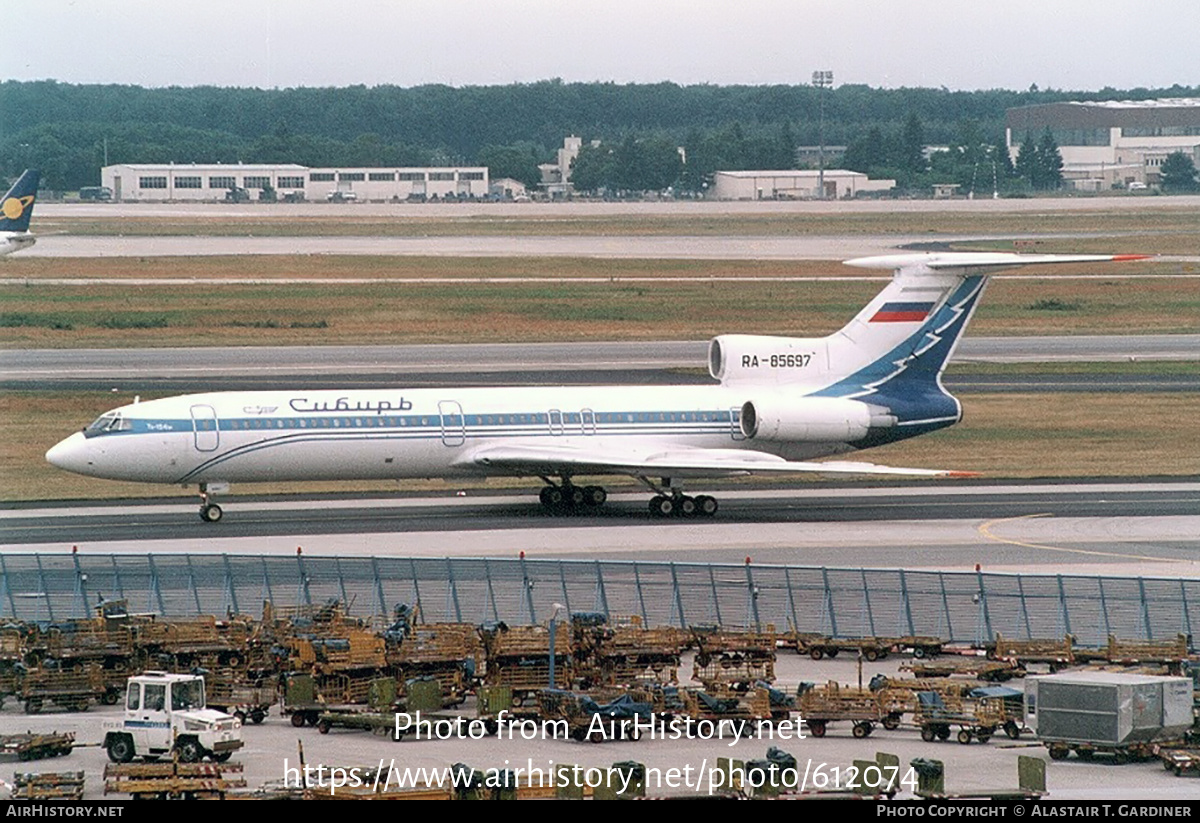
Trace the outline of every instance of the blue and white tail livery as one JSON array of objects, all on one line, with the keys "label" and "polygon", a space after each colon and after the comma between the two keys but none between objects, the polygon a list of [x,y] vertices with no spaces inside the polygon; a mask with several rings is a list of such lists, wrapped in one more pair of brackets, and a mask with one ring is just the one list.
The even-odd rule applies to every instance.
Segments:
[{"label": "blue and white tail livery", "polygon": [[5,255],[32,246],[36,241],[35,236],[29,232],[29,228],[40,179],[40,171],[36,169],[27,169],[16,181],[0,201],[0,255]]},{"label": "blue and white tail livery", "polygon": [[64,469],[95,477],[199,486],[203,520],[218,521],[223,514],[209,495],[233,482],[478,477],[493,475],[540,477],[542,505],[556,513],[602,506],[608,494],[600,485],[576,485],[574,477],[624,474],[638,479],[654,493],[649,507],[655,515],[713,515],[718,507],[715,497],[683,495],[682,480],[750,474],[961,476],[963,472],[817,459],[841,455],[950,426],[961,418],[961,405],[943,386],[940,378],[980,299],[990,272],[1017,266],[1141,259],[1133,255],[1021,255],[1001,253],[892,254],[847,261],[849,265],[895,271],[892,281],[841,330],[819,339],[727,334],[712,340],[708,367],[717,384],[703,386],[588,386],[233,392],[196,394],[132,404],[108,412],[46,452],[47,461]]}]

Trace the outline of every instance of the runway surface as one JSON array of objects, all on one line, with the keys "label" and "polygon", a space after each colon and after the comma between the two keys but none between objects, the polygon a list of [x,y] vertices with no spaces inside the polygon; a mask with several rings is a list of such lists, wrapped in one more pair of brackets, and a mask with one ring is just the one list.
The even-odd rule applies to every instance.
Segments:
[{"label": "runway surface", "polygon": [[[929,246],[929,235],[709,236],[602,236],[580,235],[536,236],[435,236],[421,237],[353,236],[206,237],[192,236],[91,236],[47,235],[31,248],[20,253],[25,257],[64,258],[121,258],[256,255],[314,255],[452,257],[548,257],[618,259],[799,260],[841,260]],[[1037,240],[1089,237],[1111,238],[1114,247],[1120,249],[1121,235],[1110,233],[1102,235],[981,235],[943,236],[938,246],[969,242]],[[1173,255],[1156,258],[1159,262],[1197,262],[1198,257]],[[200,282],[193,280],[154,278],[172,285]],[[240,282],[235,279],[221,279],[225,284]],[[377,277],[362,282],[380,282]]]},{"label": "runway surface", "polygon": [[466,216],[510,219],[587,218],[633,215],[677,215],[692,216],[733,215],[930,213],[975,213],[979,214],[1162,210],[1200,207],[1200,195],[1156,195],[1009,199],[903,200],[771,201],[591,201],[511,203],[472,202],[436,203],[304,203],[300,204],[150,203],[38,203],[39,216],[87,218],[102,217],[154,218],[186,216],[244,218],[267,217],[280,218],[380,216],[445,219]]},{"label": "runway surface", "polygon": [[[653,236],[649,237],[564,235],[558,236],[447,236],[424,237],[344,236],[247,237],[243,236],[200,237],[190,236],[92,236],[50,235],[21,254],[26,257],[83,258],[240,255],[344,255],[462,257],[554,257],[636,259],[719,259],[832,260],[892,252],[900,245],[928,241],[926,235],[860,235],[797,237],[759,236]],[[964,239],[948,237],[946,242]]]},{"label": "runway surface", "polygon": [[[611,381],[615,377],[607,372],[627,373],[706,368],[708,341],[595,342],[379,346],[239,347],[132,349],[37,349],[0,351],[0,386],[7,388],[61,388],[146,386],[148,380],[161,387],[194,389],[203,384],[227,388],[278,385],[360,385],[428,382],[431,377],[450,383],[461,381],[498,383],[519,382],[523,373],[543,383]],[[1200,361],[1200,334],[1180,335],[1024,337],[966,337],[955,354],[955,362],[1006,363]],[[1108,378],[1062,376],[1056,382],[1094,384]],[[1196,378],[1184,378],[1186,388],[1161,390],[1196,390]],[[1139,377],[1135,381],[1151,388],[1157,378]],[[989,377],[985,382],[1004,384],[1004,378]],[[681,380],[681,375],[667,375],[666,380]],[[1158,380],[1164,387],[1173,381]]]},{"label": "runway surface", "polygon": [[70,551],[73,545],[83,552],[293,554],[299,545],[309,555],[512,556],[523,550],[530,556],[737,562],[750,555],[756,562],[810,565],[968,569],[979,563],[988,569],[1180,576],[1200,576],[1200,481],[1137,482],[920,484],[889,486],[731,488],[715,493],[723,507],[713,520],[653,519],[646,510],[647,493],[616,493],[599,513],[563,517],[546,514],[537,503],[534,485],[521,492],[288,499],[222,498],[227,514],[218,525],[200,522],[194,498],[142,503],[91,501],[57,504],[6,505],[0,512],[0,551],[34,547],[47,554]]}]

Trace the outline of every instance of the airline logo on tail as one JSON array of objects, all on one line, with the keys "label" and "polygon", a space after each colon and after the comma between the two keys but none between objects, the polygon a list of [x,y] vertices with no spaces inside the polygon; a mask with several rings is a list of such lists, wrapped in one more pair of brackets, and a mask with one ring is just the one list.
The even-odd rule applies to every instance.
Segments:
[{"label": "airline logo on tail", "polygon": [[35,195],[28,195],[23,197],[11,197],[5,200],[0,207],[0,212],[6,218],[12,220],[18,220],[24,212],[26,208],[32,205],[35,199]]}]

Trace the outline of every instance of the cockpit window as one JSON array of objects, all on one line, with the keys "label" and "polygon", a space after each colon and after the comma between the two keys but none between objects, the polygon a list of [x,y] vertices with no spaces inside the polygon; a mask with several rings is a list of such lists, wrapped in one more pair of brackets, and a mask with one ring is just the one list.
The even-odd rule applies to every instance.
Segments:
[{"label": "cockpit window", "polygon": [[123,418],[119,412],[106,412],[83,430],[86,437],[93,437],[99,435],[122,431],[132,430],[132,423],[129,419]]}]

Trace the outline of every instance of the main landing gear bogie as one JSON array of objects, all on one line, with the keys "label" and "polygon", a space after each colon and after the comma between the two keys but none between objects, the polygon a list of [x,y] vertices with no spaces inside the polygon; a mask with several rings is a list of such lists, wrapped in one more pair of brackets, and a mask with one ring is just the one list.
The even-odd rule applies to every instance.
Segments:
[{"label": "main landing gear bogie", "polygon": [[607,491],[601,486],[577,486],[567,483],[560,485],[547,485],[540,490],[539,499],[544,508],[555,514],[562,514],[599,509],[607,501]]},{"label": "main landing gear bogie", "polygon": [[660,494],[652,498],[649,504],[650,513],[658,517],[667,517],[678,516],[687,518],[700,516],[709,517],[714,516],[718,509],[718,503],[716,499],[707,495],[701,495],[694,497],[680,494],[672,495]]}]

